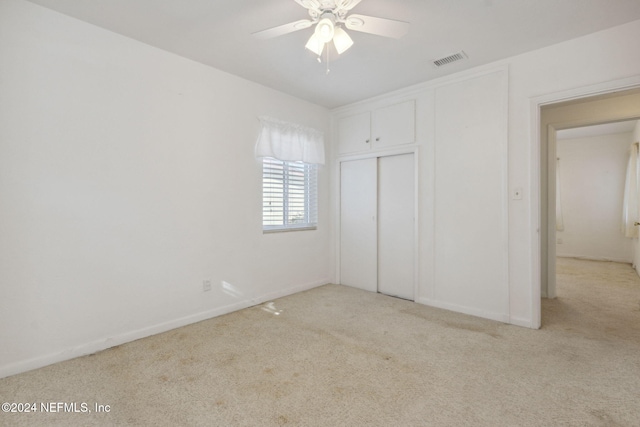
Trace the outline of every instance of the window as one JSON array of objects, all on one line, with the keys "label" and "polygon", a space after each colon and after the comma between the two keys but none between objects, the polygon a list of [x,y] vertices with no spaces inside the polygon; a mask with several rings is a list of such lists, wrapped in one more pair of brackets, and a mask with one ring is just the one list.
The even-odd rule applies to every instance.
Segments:
[{"label": "window", "polygon": [[263,232],[315,229],[317,225],[317,167],[325,163],[324,142],[323,132],[313,128],[268,117],[260,116],[261,127],[256,144],[255,151],[256,157],[262,159],[263,171]]},{"label": "window", "polygon": [[281,161],[270,157],[262,158],[263,166],[263,232],[308,229],[315,229],[317,225],[317,165],[300,162]]}]

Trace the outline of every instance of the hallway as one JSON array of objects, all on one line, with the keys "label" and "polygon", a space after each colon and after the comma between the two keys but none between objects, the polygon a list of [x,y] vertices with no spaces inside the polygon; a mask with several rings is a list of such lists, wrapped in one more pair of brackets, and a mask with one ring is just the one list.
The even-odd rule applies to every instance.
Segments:
[{"label": "hallway", "polygon": [[640,278],[629,264],[568,258],[557,258],[557,299],[543,301],[543,317],[542,328],[571,332],[592,339],[621,339],[640,343]]}]

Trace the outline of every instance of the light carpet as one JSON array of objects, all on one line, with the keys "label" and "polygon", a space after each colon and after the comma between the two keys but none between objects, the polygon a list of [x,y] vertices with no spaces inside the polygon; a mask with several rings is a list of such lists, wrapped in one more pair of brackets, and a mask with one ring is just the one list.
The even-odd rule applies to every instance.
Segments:
[{"label": "light carpet", "polygon": [[[390,297],[337,285],[328,285],[83,357],[0,380],[1,402],[75,403],[81,412],[86,402],[87,412],[0,413],[0,425],[13,426],[137,425],[146,426],[591,426],[640,426],[640,280],[628,264],[558,259],[558,300],[543,300],[543,329],[532,330],[441,310]],[[109,405],[109,412],[95,412],[95,404]]]}]

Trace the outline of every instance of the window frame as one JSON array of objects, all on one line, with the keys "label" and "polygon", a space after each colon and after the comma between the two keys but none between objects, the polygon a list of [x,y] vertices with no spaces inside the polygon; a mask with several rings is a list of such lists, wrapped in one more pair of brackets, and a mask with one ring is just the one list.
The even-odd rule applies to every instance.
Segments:
[{"label": "window frame", "polygon": [[[293,231],[312,230],[317,229],[318,217],[317,211],[318,205],[317,179],[318,165],[296,161],[284,161],[265,156],[262,160],[262,225],[263,233],[273,233]],[[274,202],[268,198],[278,199],[280,195],[280,200],[276,200],[277,206],[274,211],[266,204]],[[292,222],[292,215],[303,215],[303,222]],[[275,224],[266,224],[269,222],[278,222]],[[276,182],[268,184],[269,180]],[[282,173],[277,173],[280,168]],[[303,172],[301,180],[300,172]]]}]

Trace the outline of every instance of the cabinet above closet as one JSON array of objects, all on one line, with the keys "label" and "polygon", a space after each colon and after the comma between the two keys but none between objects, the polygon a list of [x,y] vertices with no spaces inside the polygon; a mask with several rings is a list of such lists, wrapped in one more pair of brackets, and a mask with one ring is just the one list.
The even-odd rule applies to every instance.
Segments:
[{"label": "cabinet above closet", "polygon": [[337,120],[337,129],[338,151],[339,155],[355,153],[406,144],[411,144],[415,142],[415,100],[408,100],[399,103],[342,117]]}]

